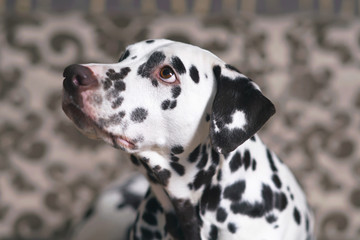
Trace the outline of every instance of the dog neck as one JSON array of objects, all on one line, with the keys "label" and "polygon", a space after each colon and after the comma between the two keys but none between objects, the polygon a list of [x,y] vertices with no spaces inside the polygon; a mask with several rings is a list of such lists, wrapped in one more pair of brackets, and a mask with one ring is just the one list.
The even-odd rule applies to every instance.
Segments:
[{"label": "dog neck", "polygon": [[[211,208],[216,201],[220,201],[220,195],[221,191],[219,185],[222,175],[221,170],[224,160],[224,156],[216,152],[211,146],[210,139],[206,139],[203,143],[199,144],[195,149],[184,150],[179,147],[172,148],[170,152],[165,153],[161,153],[153,151],[145,151],[131,156],[132,162],[139,167],[141,172],[148,178],[153,192],[166,212],[175,212],[178,218],[180,226],[183,231],[185,239],[200,239],[199,227],[201,219],[199,206],[207,208]],[[218,192],[218,199],[208,196],[212,196]]]}]

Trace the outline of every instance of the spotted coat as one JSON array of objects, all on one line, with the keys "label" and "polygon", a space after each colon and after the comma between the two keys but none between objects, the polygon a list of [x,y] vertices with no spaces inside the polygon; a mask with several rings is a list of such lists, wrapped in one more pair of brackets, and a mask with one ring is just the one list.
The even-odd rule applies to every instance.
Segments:
[{"label": "spotted coat", "polygon": [[[249,78],[211,53],[198,47],[182,43],[159,39],[140,42],[129,46],[116,64],[98,64],[72,65],[64,70],[64,82],[63,109],[68,116],[84,134],[90,137],[102,139],[114,147],[129,153],[129,159],[146,178],[149,185],[143,183],[140,177],[132,181],[142,183],[130,191],[125,185],[120,189],[104,192],[86,216],[80,227],[76,229],[73,239],[91,239],[92,231],[101,232],[101,239],[121,239],[122,234],[130,239],[260,239],[283,239],[306,240],[313,239],[313,217],[303,192],[293,175],[280,159],[263,144],[256,133],[275,112],[274,106],[261,92],[258,86]],[[126,209],[131,209],[133,216],[119,221]],[[129,226],[128,231],[115,231],[125,226]],[[96,221],[100,216],[113,216]]]}]

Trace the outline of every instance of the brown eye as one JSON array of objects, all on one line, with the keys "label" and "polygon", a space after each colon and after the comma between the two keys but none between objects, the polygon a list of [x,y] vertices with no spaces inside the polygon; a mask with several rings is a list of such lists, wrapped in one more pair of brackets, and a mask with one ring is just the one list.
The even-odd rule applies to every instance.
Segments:
[{"label": "brown eye", "polygon": [[171,83],[176,81],[176,76],[174,72],[170,67],[166,66],[162,68],[159,73],[160,79],[166,82]]}]

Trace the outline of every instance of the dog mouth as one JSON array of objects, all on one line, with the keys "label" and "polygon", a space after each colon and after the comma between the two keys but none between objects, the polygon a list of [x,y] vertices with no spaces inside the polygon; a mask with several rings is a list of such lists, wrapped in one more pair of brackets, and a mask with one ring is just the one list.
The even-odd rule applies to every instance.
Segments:
[{"label": "dog mouth", "polygon": [[130,140],[124,136],[112,136],[113,146],[117,147],[118,148],[125,147],[123,148],[134,150],[136,149],[136,145]]},{"label": "dog mouth", "polygon": [[131,140],[131,139],[121,135],[115,135],[107,131],[102,127],[94,120],[79,107],[64,91],[62,105],[62,109],[69,119],[73,121],[75,125],[81,133],[91,139],[99,140],[103,140],[114,147],[125,151],[130,150],[136,150],[137,148],[135,141]]}]

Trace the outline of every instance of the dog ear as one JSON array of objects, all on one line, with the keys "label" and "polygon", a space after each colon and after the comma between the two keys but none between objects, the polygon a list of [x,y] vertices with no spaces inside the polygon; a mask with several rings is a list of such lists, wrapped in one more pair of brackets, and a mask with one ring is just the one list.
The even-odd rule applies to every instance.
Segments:
[{"label": "dog ear", "polygon": [[[219,153],[226,154],[234,150],[240,145],[255,134],[275,112],[275,108],[271,101],[263,95],[255,83],[237,70],[229,65],[222,67],[215,65],[213,70],[217,84],[217,91],[213,103],[211,116],[210,135],[211,141],[213,146]],[[228,75],[222,75],[222,70]]]}]

